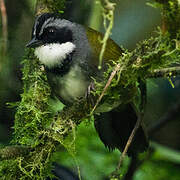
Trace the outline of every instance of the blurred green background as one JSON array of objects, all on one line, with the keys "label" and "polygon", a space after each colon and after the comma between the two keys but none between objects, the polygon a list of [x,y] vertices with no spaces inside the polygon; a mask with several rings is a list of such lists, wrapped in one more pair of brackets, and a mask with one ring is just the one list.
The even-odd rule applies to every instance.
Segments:
[{"label": "blurred green background", "polygon": [[[31,31],[34,19],[35,0],[5,0],[7,10],[8,24],[8,47],[5,56],[0,55],[0,143],[3,145],[8,144],[13,132],[12,128],[13,124],[15,110],[8,108],[7,102],[13,102],[20,101],[20,94],[22,93],[21,68],[21,63],[25,50],[25,45],[31,37]],[[152,146],[154,151],[150,157],[143,163],[135,173],[134,180],[180,180],[180,112],[173,120],[154,133],[149,138],[153,141]],[[155,35],[156,27],[161,25],[161,13],[159,9],[155,9],[145,4],[150,1],[142,0],[130,0],[122,1],[116,0],[116,6],[114,26],[111,38],[120,45],[131,50],[135,48],[137,43],[142,40]],[[79,165],[83,179],[88,180],[104,180],[114,170],[118,162],[120,153],[118,151],[110,152],[103,146],[96,133],[92,123],[87,122],[80,125],[78,128],[76,140],[77,161]],[[148,102],[146,112],[145,123],[149,126],[160,119],[173,105],[177,103],[180,98],[180,78],[177,77],[172,80],[176,88],[172,88],[167,79],[160,79],[148,80]],[[65,12],[62,17],[91,27],[102,32],[104,31],[102,24],[101,8],[99,4],[91,0],[79,0],[73,1],[67,0]],[[61,150],[61,152],[55,153],[54,158],[57,162],[70,168],[75,171],[77,170],[75,160],[65,150]],[[2,21],[0,21],[0,46],[4,43],[2,36]],[[123,171],[127,171],[127,165],[129,160],[127,157]]]}]

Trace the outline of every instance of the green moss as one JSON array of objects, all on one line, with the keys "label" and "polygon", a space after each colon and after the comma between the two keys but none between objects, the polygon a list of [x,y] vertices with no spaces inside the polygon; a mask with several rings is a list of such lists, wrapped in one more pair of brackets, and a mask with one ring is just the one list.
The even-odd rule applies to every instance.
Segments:
[{"label": "green moss", "polygon": [[176,38],[177,32],[179,30],[180,26],[179,22],[180,20],[180,10],[179,1],[177,0],[154,0],[156,1],[152,3],[148,3],[152,6],[156,8],[161,8],[162,10],[162,16],[163,30],[169,32],[170,32],[171,39],[172,38]]},{"label": "green moss", "polygon": [[[1,161],[1,165],[0,172],[1,176],[5,179],[44,179],[48,176],[51,176],[51,163],[50,159],[51,155],[55,148],[55,144],[54,140],[49,138],[45,130],[49,127],[53,120],[51,113],[49,110],[49,99],[51,91],[47,81],[46,75],[43,69],[39,64],[36,58],[31,54],[34,54],[33,50],[28,50],[24,58],[23,63],[23,67],[22,71],[23,75],[24,91],[21,95],[21,102],[18,103],[17,111],[15,115],[14,133],[12,143],[14,144],[23,145],[22,148],[20,146],[8,149],[4,147],[3,155],[10,150],[13,160],[7,160]],[[24,146],[31,148],[30,152],[25,154],[23,153],[17,155],[16,151],[20,152]]]},{"label": "green moss", "polygon": [[43,130],[49,126],[53,120],[50,113],[49,108],[48,100],[50,95],[50,88],[47,82],[47,79],[44,70],[39,66],[38,62],[34,56],[32,56],[33,52],[34,51],[30,50],[25,57],[23,63],[24,66],[22,70],[23,74],[24,91],[21,95],[21,101],[17,107],[17,111],[15,116],[14,133],[13,143],[17,143],[23,145],[33,146],[36,145],[39,134],[39,132]]},{"label": "green moss", "polygon": [[39,5],[40,3],[40,9],[43,11],[48,12],[59,13],[63,13],[63,11],[65,7],[66,0],[39,0],[38,3]]}]

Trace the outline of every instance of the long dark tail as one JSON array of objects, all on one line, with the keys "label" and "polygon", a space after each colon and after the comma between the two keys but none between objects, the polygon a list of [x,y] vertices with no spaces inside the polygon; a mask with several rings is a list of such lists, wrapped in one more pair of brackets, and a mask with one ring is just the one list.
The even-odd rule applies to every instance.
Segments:
[{"label": "long dark tail", "polygon": [[[131,104],[127,104],[119,107],[114,110],[109,112],[103,113],[97,116],[95,116],[95,127],[98,133],[101,140],[104,144],[107,147],[111,150],[112,148],[112,150],[116,148],[120,149],[121,151],[123,150],[132,131],[134,127],[137,120],[137,116],[136,112]],[[142,152],[146,150],[148,146],[148,142],[146,133],[142,124],[137,131],[132,143],[131,144],[128,151],[128,155],[132,156],[133,155],[139,152]]]}]

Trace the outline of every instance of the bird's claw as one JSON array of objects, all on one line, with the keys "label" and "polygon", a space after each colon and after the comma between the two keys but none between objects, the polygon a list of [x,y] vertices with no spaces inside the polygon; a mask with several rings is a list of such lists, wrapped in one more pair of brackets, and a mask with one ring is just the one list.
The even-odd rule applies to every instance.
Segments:
[{"label": "bird's claw", "polygon": [[92,93],[92,91],[95,91],[95,87],[94,83],[91,82],[89,85],[85,94],[85,98],[86,98],[88,103],[94,105],[94,97]]}]

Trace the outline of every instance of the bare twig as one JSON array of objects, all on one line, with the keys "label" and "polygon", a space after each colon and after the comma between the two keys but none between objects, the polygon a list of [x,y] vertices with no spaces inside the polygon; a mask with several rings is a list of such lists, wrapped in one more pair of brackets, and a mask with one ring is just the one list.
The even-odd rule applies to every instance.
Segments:
[{"label": "bare twig", "polygon": [[119,170],[121,166],[125,156],[126,156],[128,150],[130,145],[131,145],[131,143],[134,137],[136,132],[140,126],[144,116],[144,113],[140,113],[139,117],[135,125],[133,130],[132,131],[130,136],[122,153],[120,157],[119,163],[117,167],[117,170]]},{"label": "bare twig", "polygon": [[110,85],[113,79],[116,74],[120,69],[121,65],[120,67],[120,63],[119,65],[118,63],[114,70],[111,74],[102,92],[95,105],[93,108],[93,111],[92,109],[91,114],[93,114],[93,113],[102,99],[107,89]]},{"label": "bare twig", "polygon": [[151,74],[147,75],[146,79],[147,78],[151,78],[166,77],[170,77],[178,75],[180,75],[180,66],[176,66],[176,67],[165,68],[154,70]]},{"label": "bare twig", "polygon": [[2,40],[1,51],[3,58],[6,53],[7,47],[8,32],[7,23],[7,16],[6,7],[4,1],[5,0],[0,0],[0,7],[2,18]]},{"label": "bare twig", "polygon": [[120,169],[122,165],[124,159],[131,144],[134,137],[136,133],[136,132],[140,126],[142,122],[144,115],[144,114],[145,113],[141,112],[135,125],[131,133],[124,149],[120,157],[120,159],[118,165],[116,169],[112,174],[111,177],[119,178],[119,174],[118,172]]}]

